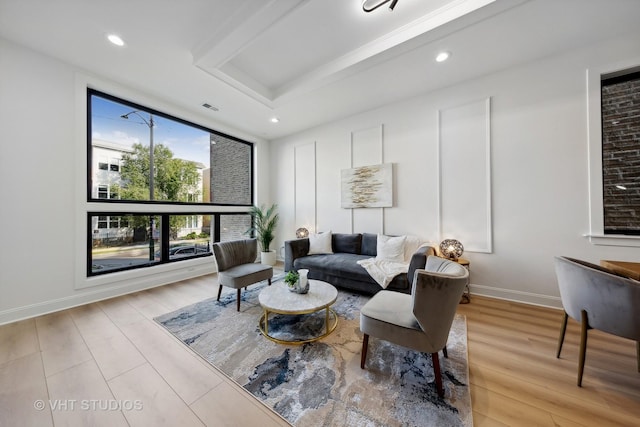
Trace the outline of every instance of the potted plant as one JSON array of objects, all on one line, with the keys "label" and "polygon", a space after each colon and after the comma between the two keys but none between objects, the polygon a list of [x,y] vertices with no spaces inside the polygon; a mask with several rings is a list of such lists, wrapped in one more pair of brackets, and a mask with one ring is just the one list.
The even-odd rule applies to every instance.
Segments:
[{"label": "potted plant", "polygon": [[260,243],[262,249],[261,254],[261,263],[274,266],[276,263],[276,254],[275,250],[270,250],[270,244],[275,238],[274,233],[280,217],[276,211],[278,205],[274,204],[271,207],[265,210],[264,206],[252,206],[249,212],[253,218],[253,225],[247,232],[255,235]]},{"label": "potted plant", "polygon": [[294,290],[297,285],[299,279],[299,275],[296,270],[291,270],[286,273],[286,274],[284,278],[284,282],[286,283],[290,290]]}]

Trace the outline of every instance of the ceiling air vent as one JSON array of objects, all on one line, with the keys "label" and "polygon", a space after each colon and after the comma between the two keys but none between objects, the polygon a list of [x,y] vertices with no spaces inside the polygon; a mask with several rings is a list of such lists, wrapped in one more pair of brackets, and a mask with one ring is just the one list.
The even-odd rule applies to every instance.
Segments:
[{"label": "ceiling air vent", "polygon": [[202,104],[202,106],[208,109],[210,109],[214,111],[219,111],[219,108],[216,107],[206,102]]}]

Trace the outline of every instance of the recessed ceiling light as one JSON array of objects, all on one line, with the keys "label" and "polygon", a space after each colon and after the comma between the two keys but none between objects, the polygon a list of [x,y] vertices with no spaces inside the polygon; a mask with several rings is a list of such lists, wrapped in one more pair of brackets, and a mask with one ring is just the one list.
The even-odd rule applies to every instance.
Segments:
[{"label": "recessed ceiling light", "polygon": [[280,121],[278,117],[273,117],[269,120],[273,123],[278,123]]},{"label": "recessed ceiling light", "polygon": [[438,53],[435,59],[436,59],[437,62],[443,62],[447,60],[451,55],[449,52],[444,51],[439,53]]},{"label": "recessed ceiling light", "polygon": [[113,44],[117,46],[124,46],[124,42],[122,38],[117,35],[113,34],[109,34],[107,37],[109,41]]},{"label": "recessed ceiling light", "polygon": [[627,188],[625,186],[621,185],[616,185],[616,189],[617,188],[621,190],[626,190]]}]

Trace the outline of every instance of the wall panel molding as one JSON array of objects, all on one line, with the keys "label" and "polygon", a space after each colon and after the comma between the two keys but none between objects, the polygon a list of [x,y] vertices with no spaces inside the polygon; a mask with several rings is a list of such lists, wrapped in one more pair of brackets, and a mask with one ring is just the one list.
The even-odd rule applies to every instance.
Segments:
[{"label": "wall panel molding", "polygon": [[294,147],[294,219],[296,229],[300,227],[305,227],[311,232],[317,232],[317,194],[316,149],[316,141],[311,143],[298,145]]},{"label": "wall panel molding", "polygon": [[447,238],[456,238],[462,242],[466,251],[492,253],[491,142],[491,97],[445,109],[438,110],[438,186],[439,190],[438,207],[438,225],[440,240]]},{"label": "wall panel molding", "polygon": [[[363,166],[379,164],[383,163],[384,157],[384,145],[383,141],[384,127],[382,123],[378,126],[361,130],[351,131],[350,140],[351,168]],[[378,233],[384,233],[384,208],[360,208],[356,209],[351,209],[351,233],[361,232]]]}]

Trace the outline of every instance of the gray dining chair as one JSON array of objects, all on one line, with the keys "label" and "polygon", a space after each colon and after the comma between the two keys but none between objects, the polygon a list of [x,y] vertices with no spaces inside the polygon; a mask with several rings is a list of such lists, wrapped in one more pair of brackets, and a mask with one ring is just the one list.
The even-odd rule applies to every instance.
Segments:
[{"label": "gray dining chair", "polygon": [[223,286],[225,286],[237,289],[237,311],[240,311],[241,289],[250,285],[267,279],[270,286],[273,275],[273,270],[272,266],[259,263],[256,263],[257,255],[257,242],[256,238],[214,243],[212,246],[218,269],[218,279],[219,287],[217,299],[219,302]]},{"label": "gray dining chair", "polygon": [[615,335],[636,341],[636,348],[637,368],[640,373],[640,316],[637,312],[640,308],[640,282],[629,278],[623,277],[607,269],[591,263],[567,257],[555,257],[555,268],[564,312],[557,349],[556,358],[560,357],[569,316],[580,323],[581,327],[577,386],[581,386],[585,363],[588,329],[595,329]]},{"label": "gray dining chair", "polygon": [[469,275],[468,270],[459,264],[436,256],[428,256],[425,269],[416,270],[413,278],[411,295],[383,290],[374,295],[361,309],[360,320],[360,329],[364,333],[361,357],[361,368],[364,370],[370,335],[404,347],[431,354],[437,391],[440,397],[445,396],[440,367],[438,352],[442,349],[446,358],[446,344],[458,304],[467,284]]}]

